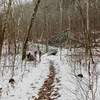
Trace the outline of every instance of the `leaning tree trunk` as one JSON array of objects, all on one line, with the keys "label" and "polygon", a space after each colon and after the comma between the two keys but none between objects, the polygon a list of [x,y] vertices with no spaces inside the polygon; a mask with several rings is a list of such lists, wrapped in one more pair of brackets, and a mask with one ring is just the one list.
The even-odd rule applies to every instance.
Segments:
[{"label": "leaning tree trunk", "polygon": [[27,47],[28,43],[27,45],[29,37],[33,23],[37,13],[39,5],[41,0],[38,0],[36,5],[34,9],[34,12],[33,12],[30,24],[26,38],[23,46],[22,56],[22,60],[24,60],[26,56],[26,51]]},{"label": "leaning tree trunk", "polygon": [[10,11],[13,0],[9,0],[8,6],[5,18],[3,24],[2,33],[0,41],[0,58],[2,53],[2,48],[5,34],[7,34],[7,29],[8,31],[7,27],[8,29],[9,17]]}]

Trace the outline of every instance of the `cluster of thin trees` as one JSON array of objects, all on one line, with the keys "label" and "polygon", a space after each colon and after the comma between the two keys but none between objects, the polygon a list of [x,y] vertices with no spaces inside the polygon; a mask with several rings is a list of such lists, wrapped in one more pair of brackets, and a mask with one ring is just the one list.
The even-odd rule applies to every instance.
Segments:
[{"label": "cluster of thin trees", "polygon": [[[28,41],[29,41],[33,40],[34,42],[43,43],[46,45],[46,52],[48,52],[48,41],[50,37],[51,36],[55,34],[60,33],[68,28],[69,30],[69,37],[71,37],[71,35],[75,35],[72,37],[74,38],[77,32],[77,36],[75,37],[81,36],[83,37],[83,41],[79,40],[81,41],[80,44],[82,43],[85,50],[85,56],[87,64],[89,80],[89,85],[91,89],[92,98],[94,98],[91,100],[95,100],[95,92],[92,87],[91,85],[91,81],[93,77],[91,77],[91,73],[92,74],[90,70],[91,64],[95,63],[93,58],[93,54],[94,44],[96,44],[96,38],[91,38],[93,34],[92,33],[93,31],[94,35],[98,35],[94,32],[99,31],[99,25],[98,21],[100,16],[99,11],[100,7],[100,1],[98,0],[33,0],[32,2],[22,3],[22,1],[20,0],[1,0],[0,3],[1,6],[0,11],[1,11],[0,16],[0,42],[0,58],[2,54],[2,49],[4,41],[7,40],[8,51],[10,54],[10,49],[13,43],[14,45],[15,55],[16,53],[16,47],[17,42],[23,42],[22,53],[22,60],[24,60],[26,56],[26,52],[28,47]],[[70,48],[74,46],[71,45],[75,44],[70,41]],[[70,33],[74,32],[73,33],[73,34]],[[76,40],[74,39],[72,39],[72,40]],[[88,100],[87,97],[86,100]]]},{"label": "cluster of thin trees", "polygon": [[[56,33],[62,32],[68,28],[75,34],[78,32],[81,32],[81,34],[84,30],[84,26],[88,26],[86,25],[87,21],[87,15],[86,17],[87,9],[87,0],[52,0],[54,1],[49,0],[45,0],[43,1],[42,1],[38,9],[37,16],[34,21],[34,23],[32,26],[30,39],[35,41],[39,40],[41,36],[43,37],[42,40],[44,41],[48,40],[45,38],[49,38],[52,35]],[[8,28],[9,38],[14,36],[14,33],[16,33],[16,38],[20,40],[25,40],[26,35],[30,22],[32,13],[37,1],[38,0],[33,0],[33,2],[31,3],[22,3],[22,0],[12,0],[12,5],[8,17],[9,15],[9,23],[7,22],[9,27]],[[99,20],[98,16],[100,16],[99,13],[99,9],[100,1],[98,0],[90,0],[89,3],[90,5],[89,10],[90,26],[92,31],[98,30],[99,29],[99,25],[98,20]],[[3,16],[6,16],[7,10],[9,4],[8,1],[5,0],[1,0],[2,10],[1,12],[3,12]],[[5,37],[8,37],[6,34]],[[1,19],[3,20],[7,19],[5,18],[6,19]]]},{"label": "cluster of thin trees", "polygon": [[[23,55],[25,55],[24,50],[25,52],[27,47],[27,43],[29,40],[33,40],[37,42],[40,41],[45,41],[46,43],[47,44],[49,37],[55,33],[64,31],[65,29],[69,28],[70,31],[73,31],[74,34],[79,31],[81,35],[82,34],[83,34],[84,40],[84,44],[86,49],[86,53],[89,53],[89,55],[92,59],[92,54],[91,50],[92,44],[91,35],[91,31],[96,31],[96,26],[98,26],[96,22],[97,22],[96,19],[98,19],[99,0],[86,0],[82,1],[78,0],[53,0],[55,1],[46,0],[48,1],[44,0],[45,1],[39,0],[34,1],[31,3],[24,3],[24,4],[19,0],[20,1],[14,0],[16,1],[12,0],[6,1],[7,0],[2,0],[1,3],[1,4],[3,8],[1,8],[1,14],[3,17],[1,18],[2,22],[2,26],[1,28],[2,30],[0,34],[1,35],[0,44],[0,55],[1,57],[2,47],[3,43],[6,38],[8,41],[8,47],[10,52],[10,47],[12,40],[16,47],[16,40],[20,40],[24,42],[23,49]],[[74,18],[76,17],[80,18],[78,19]],[[74,24],[78,24],[80,26],[78,26]],[[78,22],[79,23],[74,23],[74,22]],[[93,18],[91,17],[92,15],[93,17]],[[71,32],[70,35],[72,35]],[[95,15],[97,14],[98,16]],[[73,21],[76,20],[78,21]],[[90,21],[93,20],[92,22]]]},{"label": "cluster of thin trees", "polygon": [[[99,8],[97,4],[100,1],[96,0],[86,0],[82,1],[78,0],[72,1],[74,0],[59,0],[49,1],[51,0],[45,1],[38,0],[33,2],[33,5],[31,4],[30,3],[26,4],[22,4],[20,0],[18,1],[10,0],[7,2],[6,0],[2,1],[4,0],[0,1],[3,3],[3,13],[1,13],[3,17],[2,18],[2,31],[0,34],[1,35],[0,40],[0,55],[1,57],[2,48],[4,40],[7,39],[8,41],[8,48],[10,53],[10,48],[11,42],[13,42],[15,47],[16,47],[16,40],[20,40],[21,38],[26,41],[23,41],[23,55],[22,59],[24,59],[25,54],[27,47],[27,43],[30,39],[30,37],[33,41],[35,36],[36,40],[36,42],[38,42],[41,36],[42,39],[41,42],[45,41],[47,45],[50,35],[54,35],[51,33],[59,32],[57,33],[61,32],[67,28],[75,34],[75,33],[78,28],[82,29],[78,31],[82,32],[79,34],[83,34],[84,39],[84,43],[86,50],[86,54],[90,57],[92,58],[92,63],[93,61],[92,53],[91,49],[92,45],[91,35],[91,31],[96,31],[96,19],[98,19],[96,15],[96,12],[97,14]],[[78,26],[73,24],[73,20],[76,20],[80,22],[80,24],[79,24],[81,27]],[[74,16],[78,15],[76,16],[78,16],[80,20],[74,19]],[[30,7],[32,8],[26,8],[26,13],[24,9],[26,7]],[[30,13],[29,14],[27,9],[30,9]],[[92,14],[94,19],[94,21],[91,17]],[[77,26],[75,29],[74,31],[74,27]],[[72,35],[71,33],[68,34]],[[93,22],[90,21],[93,20]],[[27,13],[26,15],[24,14]],[[36,16],[37,13],[37,18]],[[40,7],[39,5],[40,3]],[[19,12],[19,16],[18,14]],[[26,16],[27,14],[27,18]],[[32,36],[33,34],[33,38]]]}]

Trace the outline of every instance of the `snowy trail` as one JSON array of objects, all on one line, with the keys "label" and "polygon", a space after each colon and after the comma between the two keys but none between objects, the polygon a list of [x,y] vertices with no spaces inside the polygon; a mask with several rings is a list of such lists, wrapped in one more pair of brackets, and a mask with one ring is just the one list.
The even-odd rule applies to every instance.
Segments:
[{"label": "snowy trail", "polygon": [[[17,71],[17,72],[14,77],[16,82],[15,84],[15,88],[13,90],[10,86],[9,88],[9,84],[7,80],[4,81],[4,85],[2,85],[7,87],[3,88],[2,99],[0,100],[34,100],[35,98],[39,98],[37,99],[36,100],[43,100],[41,99],[40,99],[41,95],[42,95],[43,98],[43,94],[40,93],[43,91],[45,92],[47,98],[48,93],[47,95],[48,91],[50,93],[48,97],[51,99],[45,99],[48,100],[66,100],[66,98],[68,98],[67,100],[71,100],[75,99],[75,95],[70,91],[75,90],[75,85],[76,85],[73,80],[71,70],[66,59],[67,58],[63,56],[66,54],[62,54],[62,58],[61,60],[59,54],[55,55],[56,56],[50,55],[49,56],[46,54],[42,56],[40,64],[39,62],[36,67],[35,67],[33,63],[30,62],[26,63],[26,69],[29,68],[30,68],[29,72],[25,72],[22,81],[20,81],[20,77],[21,73]],[[50,65],[50,61],[52,61],[53,62],[54,70],[51,70],[49,69]],[[43,84],[49,84],[51,80],[52,80],[52,84],[49,85],[51,86],[46,86]],[[47,89],[46,91],[42,90],[46,88],[51,88],[51,90],[49,90]],[[48,79],[50,78],[50,74],[51,73],[52,78],[53,79]],[[6,93],[9,89],[8,96],[7,93]],[[20,68],[20,66],[22,65],[18,64]],[[20,62],[18,59],[18,63]],[[53,77],[52,75],[53,73]],[[2,80],[1,78],[0,80]],[[8,78],[9,80],[9,77]]]},{"label": "snowy trail", "polygon": [[55,56],[49,56],[48,59],[53,61],[54,63],[55,68],[56,72],[56,76],[55,74],[56,81],[54,82],[55,88],[59,89],[58,90],[59,96],[60,94],[59,98],[53,100],[76,100],[76,97],[74,93],[73,92],[75,89],[76,91],[76,86],[75,81],[72,74],[71,69],[72,68],[68,65],[67,58],[66,58],[62,56],[62,59],[60,59],[59,54]]},{"label": "snowy trail", "polygon": [[55,81],[56,72],[55,69],[54,65],[50,65],[50,74],[49,74],[47,79],[45,80],[44,84],[40,90],[39,94],[39,98],[35,100],[45,100],[43,99],[48,100],[54,100],[60,97],[59,93],[58,92],[58,88],[56,88],[54,83]]}]

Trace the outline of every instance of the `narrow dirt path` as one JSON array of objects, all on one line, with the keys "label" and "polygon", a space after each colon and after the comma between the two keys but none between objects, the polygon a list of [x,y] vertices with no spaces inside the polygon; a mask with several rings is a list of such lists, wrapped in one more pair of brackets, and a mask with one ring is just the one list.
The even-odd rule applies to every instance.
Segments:
[{"label": "narrow dirt path", "polygon": [[44,84],[40,90],[39,94],[37,95],[39,95],[38,99],[34,99],[37,100],[54,100],[58,98],[59,97],[60,97],[59,93],[58,92],[59,89],[54,87],[56,86],[53,84],[55,82],[55,78],[56,72],[54,67],[51,63],[50,68],[50,74],[49,74],[47,79],[45,80]]}]

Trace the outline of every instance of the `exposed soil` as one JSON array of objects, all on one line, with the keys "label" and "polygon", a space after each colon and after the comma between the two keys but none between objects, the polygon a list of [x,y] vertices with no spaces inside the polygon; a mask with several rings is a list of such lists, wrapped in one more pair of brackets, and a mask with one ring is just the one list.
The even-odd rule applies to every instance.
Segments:
[{"label": "exposed soil", "polygon": [[[56,73],[55,69],[53,65],[50,65],[50,74],[49,74],[47,79],[45,81],[41,89],[40,90],[38,99],[34,99],[37,100],[54,100],[60,97],[59,92],[58,94],[59,89],[57,88],[55,88],[54,84],[53,84],[55,80],[55,77]],[[57,80],[57,79],[56,78],[56,80]]]}]

